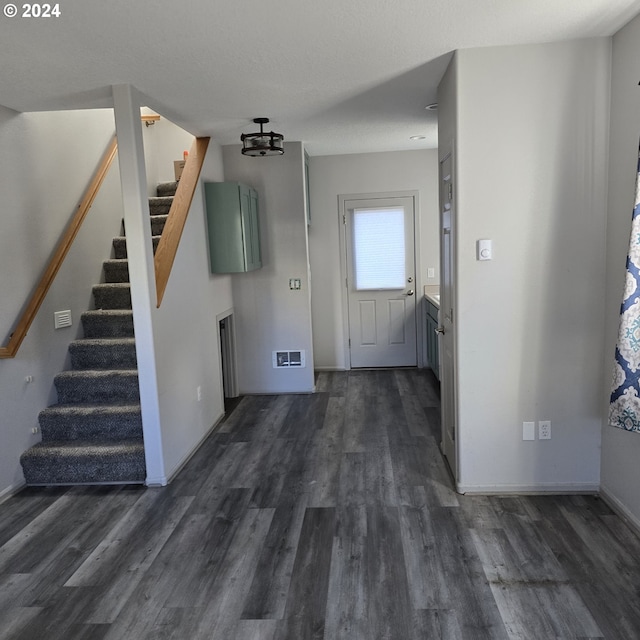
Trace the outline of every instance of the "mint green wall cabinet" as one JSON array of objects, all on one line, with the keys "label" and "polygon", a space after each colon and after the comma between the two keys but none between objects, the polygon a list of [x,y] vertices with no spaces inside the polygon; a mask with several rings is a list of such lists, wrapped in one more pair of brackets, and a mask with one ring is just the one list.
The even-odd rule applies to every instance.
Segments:
[{"label": "mint green wall cabinet", "polygon": [[257,192],[250,187],[236,182],[204,183],[208,228],[208,234],[210,257],[210,268],[212,273],[235,273],[252,271],[262,267],[261,259]]}]

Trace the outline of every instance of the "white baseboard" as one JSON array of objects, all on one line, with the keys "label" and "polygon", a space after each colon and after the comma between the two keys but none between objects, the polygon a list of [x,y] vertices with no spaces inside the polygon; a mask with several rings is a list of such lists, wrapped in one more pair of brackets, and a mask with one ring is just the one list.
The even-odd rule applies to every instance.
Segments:
[{"label": "white baseboard", "polygon": [[218,426],[225,415],[224,409],[214,421],[212,427],[208,430],[204,434],[197,443],[179,462],[174,469],[169,475],[168,479],[164,477],[164,484],[161,478],[153,482],[154,479],[148,478],[146,482],[147,486],[165,486],[170,483],[189,461],[209,436]]},{"label": "white baseboard", "polygon": [[4,502],[13,496],[26,486],[25,481],[12,485],[11,485],[0,492],[0,503]]},{"label": "white baseboard", "polygon": [[343,367],[321,366],[316,366],[315,365],[314,370],[320,372],[341,372],[349,370]]},{"label": "white baseboard", "polygon": [[633,529],[636,534],[640,536],[640,519],[635,515],[617,498],[604,487],[601,487],[600,492],[600,497],[618,516],[624,520],[631,529]]},{"label": "white baseboard", "polygon": [[279,395],[303,395],[315,393],[315,383],[313,386],[305,390],[288,391],[266,390],[255,390],[249,391],[243,390],[239,392],[239,396],[244,396]]},{"label": "white baseboard", "polygon": [[168,483],[166,476],[161,476],[159,477],[147,477],[144,484],[148,487],[165,487]]},{"label": "white baseboard", "polygon": [[537,495],[544,494],[595,494],[599,493],[600,487],[598,483],[539,483],[541,484],[519,485],[469,485],[457,484],[457,493],[466,494],[492,495],[521,494]]}]

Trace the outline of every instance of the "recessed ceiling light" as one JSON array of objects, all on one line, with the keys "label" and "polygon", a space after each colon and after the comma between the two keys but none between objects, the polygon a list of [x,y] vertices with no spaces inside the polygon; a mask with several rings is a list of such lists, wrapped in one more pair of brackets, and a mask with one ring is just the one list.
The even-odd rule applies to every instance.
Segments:
[{"label": "recessed ceiling light", "polygon": [[413,135],[415,136],[410,136],[410,140],[421,140],[426,139],[426,136],[422,135]]},{"label": "recessed ceiling light", "polygon": [[436,102],[437,103],[432,103],[427,105],[424,110],[435,111],[438,109],[438,103]]}]

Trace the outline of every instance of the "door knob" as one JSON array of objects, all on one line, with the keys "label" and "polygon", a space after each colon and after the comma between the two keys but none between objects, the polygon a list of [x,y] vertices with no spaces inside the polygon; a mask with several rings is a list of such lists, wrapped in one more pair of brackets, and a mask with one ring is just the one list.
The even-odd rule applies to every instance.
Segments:
[{"label": "door knob", "polygon": [[407,291],[407,295],[409,296],[413,296],[414,294],[414,290],[410,289],[411,290]]},{"label": "door knob", "polygon": [[436,334],[440,335],[444,335],[445,332],[444,327],[440,326],[434,330]]}]

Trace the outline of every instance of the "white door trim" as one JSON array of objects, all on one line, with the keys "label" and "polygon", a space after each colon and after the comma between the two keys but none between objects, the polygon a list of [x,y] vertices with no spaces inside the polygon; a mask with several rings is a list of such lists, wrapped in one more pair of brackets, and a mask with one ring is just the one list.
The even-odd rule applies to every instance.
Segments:
[{"label": "white door trim", "polygon": [[[442,185],[443,177],[442,166],[445,161],[450,160],[450,170],[451,198],[452,222],[451,231],[453,242],[451,257],[453,268],[451,284],[451,292],[453,312],[452,317],[452,325],[446,329],[453,334],[451,338],[452,354],[452,389],[445,388],[447,376],[443,370],[443,356],[440,357],[441,367],[441,409],[445,402],[445,394],[451,393],[451,408],[455,429],[455,440],[453,444],[455,460],[449,460],[446,453],[445,436],[445,416],[443,410],[441,428],[442,432],[441,449],[452,473],[457,490],[459,490],[461,474],[461,441],[459,425],[459,392],[458,347],[458,309],[457,286],[458,245],[456,160],[454,152],[455,147],[453,139],[448,147],[441,146],[442,155],[439,159],[438,184],[439,204],[439,221],[441,276],[441,305],[443,301],[442,281],[445,271],[445,257],[443,247],[443,231],[444,227],[442,193]],[[443,317],[438,324],[443,328]],[[439,340],[439,348],[442,348],[442,340]]]},{"label": "white door trim", "polygon": [[[227,381],[226,397],[233,398],[238,397],[237,363],[236,360],[236,339],[233,312],[233,307],[221,313],[216,316],[216,336],[218,355],[220,367],[221,394],[223,397],[223,404],[225,396],[223,378]],[[225,320],[226,337],[227,345],[222,345],[219,333],[219,325],[222,320]],[[226,359],[224,364],[225,370],[223,370],[223,348],[226,352]]]},{"label": "white door trim", "polygon": [[349,345],[349,329],[346,252],[346,230],[342,219],[347,213],[345,209],[345,202],[352,200],[368,200],[398,198],[412,198],[414,203],[414,245],[416,308],[416,334],[417,366],[420,368],[424,367],[423,351],[424,347],[424,333],[422,329],[424,322],[424,306],[421,302],[423,297],[423,283],[419,245],[421,236],[419,190],[408,190],[406,191],[392,191],[371,193],[359,193],[338,195],[338,212],[340,263],[340,281],[343,329],[343,354],[346,370],[351,369],[351,363]]}]

